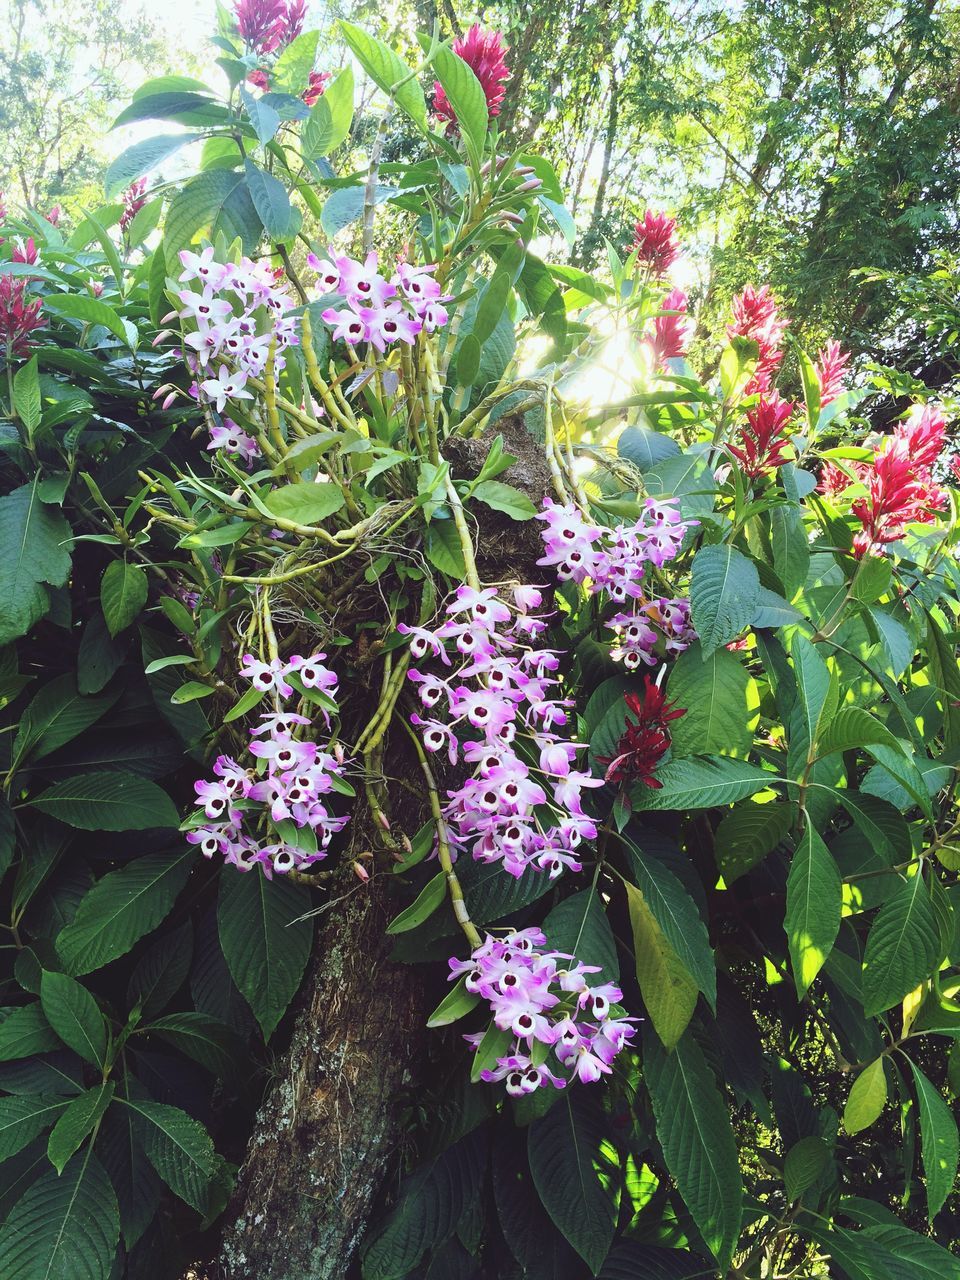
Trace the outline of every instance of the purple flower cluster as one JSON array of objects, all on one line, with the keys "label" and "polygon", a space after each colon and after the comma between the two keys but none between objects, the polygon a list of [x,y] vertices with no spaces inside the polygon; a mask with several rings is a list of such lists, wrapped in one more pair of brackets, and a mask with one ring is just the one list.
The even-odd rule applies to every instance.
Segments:
[{"label": "purple flower cluster", "polygon": [[397,341],[412,344],[421,331],[432,332],[448,322],[448,312],[444,304],[452,298],[442,294],[441,286],[433,277],[434,265],[414,266],[401,262],[390,281],[377,272],[378,254],[372,251],[362,263],[346,256],[336,256],[331,249],[329,259],[321,259],[310,253],[307,261],[318,273],[317,287],[320,295],[339,294],[347,305],[343,307],[329,307],[322,312],[323,320],[332,327],[334,339],[354,344],[367,342],[383,355],[388,346]]},{"label": "purple flower cluster", "polygon": [[318,706],[329,729],[329,712],[336,709],[337,676],[323,665],[323,652],[305,658],[295,654],[285,662],[279,659],[267,662],[245,654],[240,673],[257,690],[272,697],[274,710],[260,716],[259,724],[250,730],[249,754],[254,758],[247,768],[225,754],[218,757],[213,766],[216,781],[196,781],[197,810],[187,823],[186,838],[208,859],[218,853],[243,872],[260,865],[266,878],[295,869],[302,870],[325,857],[331,838],[349,819],[334,815],[328,807],[330,792],[343,789],[344,756],[340,748],[325,749],[302,735],[303,727],[312,724],[308,716],[283,709],[283,702],[302,689]]},{"label": "purple flower cluster", "polygon": [[222,414],[228,401],[251,400],[251,393],[245,389],[247,378],[262,375],[273,346],[277,371],[284,367],[283,350],[299,342],[295,317],[288,314],[292,305],[289,295],[278,287],[277,273],[244,257],[239,263],[217,263],[212,246],[196,254],[184,250],[179,256],[184,269],[179,280],[180,319],[191,327],[185,337],[187,362],[193,373],[211,375],[199,382],[199,392]]},{"label": "purple flower cluster", "polygon": [[474,766],[473,776],[449,794],[443,811],[452,850],[488,863],[501,862],[505,871],[518,878],[531,865],[557,878],[565,868],[580,871],[577,850],[583,841],[596,838],[597,826],[581,809],[582,788],[602,786],[602,781],[576,769],[577,752],[584,747],[557,732],[568,724],[571,700],[555,697],[559,656],[555,651],[532,644],[548,624],[534,612],[542,603],[541,591],[529,585],[515,588],[509,601],[492,588],[477,590],[462,584],[446,611],[448,617],[434,630],[402,624],[397,629],[409,636],[412,656],[418,660],[428,654],[453,667],[445,645],[453,646],[463,663],[445,677],[413,669],[407,675],[418,686],[420,699],[428,714],[411,716],[428,751],[446,750],[452,764],[462,757]]},{"label": "purple flower cluster", "polygon": [[690,523],[683,521],[675,504],[646,498],[644,514],[634,523],[612,527],[593,525],[574,504],[561,505],[546,497],[543,513],[536,517],[546,523],[541,535],[546,552],[537,564],[552,567],[560,579],[584,585],[591,595],[605,594],[615,604],[631,603],[631,608],[617,613],[604,624],[615,632],[611,657],[629,669],[657,663],[660,640],[663,654],[675,655],[687,648],[697,635],[690,622],[689,600],[664,597],[647,598],[644,580],[647,564],[659,569],[678,554]]},{"label": "purple flower cluster", "polygon": [[[507,1055],[497,1058],[497,1067],[480,1072],[485,1081],[504,1081],[508,1095],[523,1096],[545,1084],[559,1088],[576,1079],[588,1084],[611,1072],[613,1060],[635,1032],[633,1017],[616,1016],[613,1007],[622,1000],[622,992],[613,982],[591,986],[587,977],[601,971],[561,952],[540,950],[547,938],[537,927],[511,932],[500,940],[489,935],[467,960],[450,959],[451,979],[463,977],[465,990],[490,1002],[495,1028],[516,1038]],[[566,1075],[560,1077],[546,1064],[551,1050]],[[483,1038],[482,1033],[465,1037],[476,1049]]]}]

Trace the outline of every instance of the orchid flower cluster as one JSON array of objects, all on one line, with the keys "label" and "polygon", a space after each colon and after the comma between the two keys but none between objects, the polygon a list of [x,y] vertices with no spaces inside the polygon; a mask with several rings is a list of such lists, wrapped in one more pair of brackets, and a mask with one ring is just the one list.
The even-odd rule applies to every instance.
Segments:
[{"label": "orchid flower cluster", "polygon": [[[612,983],[590,985],[589,976],[601,971],[561,952],[540,950],[546,943],[545,935],[537,927],[511,931],[503,938],[488,936],[467,960],[450,959],[451,980],[463,977],[465,990],[490,1002],[495,1027],[516,1037],[509,1053],[498,1058],[496,1067],[480,1071],[483,1081],[504,1082],[507,1094],[520,1098],[547,1084],[561,1089],[570,1081],[595,1082],[611,1071],[614,1058],[635,1033],[634,1018],[618,1016],[614,1007],[623,999],[621,989]],[[558,1076],[546,1063],[551,1050],[567,1076]],[[476,1050],[483,1038],[483,1032],[464,1037]]]},{"label": "orchid flower cluster", "polygon": [[313,254],[308,255],[308,263],[318,274],[317,288],[320,296],[338,294],[346,305],[328,307],[321,313],[323,319],[333,330],[333,339],[351,344],[368,343],[382,355],[390,345],[399,341],[412,345],[420,331],[430,333],[447,324],[449,316],[445,305],[453,296],[443,294],[441,286],[434,278],[435,265],[414,266],[402,261],[390,281],[377,272],[378,254],[371,251],[362,262],[329,251],[329,257],[324,260]]},{"label": "orchid flower cluster", "polygon": [[212,246],[198,254],[182,251],[179,257],[184,269],[179,278],[181,307],[176,314],[191,328],[185,337],[187,366],[199,376],[205,373],[211,375],[199,381],[198,394],[222,415],[228,402],[253,399],[245,384],[249,378],[261,376],[272,354],[278,372],[284,367],[283,350],[298,343],[296,318],[289,314],[292,304],[288,294],[278,286],[278,273],[247,258],[225,265],[215,260]]},{"label": "orchid flower cluster", "polygon": [[546,554],[536,563],[553,568],[561,580],[585,585],[591,595],[605,594],[615,604],[631,606],[616,613],[604,624],[615,633],[611,657],[629,670],[658,662],[658,646],[666,656],[679,654],[697,638],[690,621],[689,600],[647,595],[644,579],[648,564],[660,568],[677,555],[691,522],[683,521],[675,504],[647,498],[643,515],[636,522],[611,528],[591,523],[573,503],[561,505],[548,498],[544,500],[544,512],[537,517],[546,523],[542,535]]},{"label": "orchid flower cluster", "polygon": [[196,781],[197,811],[187,821],[186,839],[209,859],[218,853],[241,872],[260,867],[267,878],[293,870],[300,871],[325,858],[332,836],[344,828],[349,818],[333,814],[328,804],[332,792],[349,788],[341,781],[345,764],[342,748],[322,747],[301,735],[311,718],[285,709],[283,703],[297,692],[291,678],[317,703],[329,730],[329,710],[336,711],[337,676],[323,664],[326,654],[318,653],[306,658],[299,655],[264,662],[250,654],[243,656],[240,674],[258,691],[273,698],[274,710],[261,715],[258,724],[250,729],[249,766],[220,754],[213,766],[216,781]]},{"label": "orchid flower cluster", "polygon": [[558,733],[568,724],[570,700],[555,697],[559,653],[533,643],[546,628],[545,618],[534,613],[542,604],[542,591],[532,586],[517,586],[506,599],[494,588],[478,590],[462,584],[448,608],[446,619],[434,630],[402,624],[397,629],[410,637],[410,651],[415,660],[431,654],[447,667],[454,667],[446,646],[451,643],[463,661],[447,678],[414,669],[408,672],[428,716],[411,715],[428,752],[446,751],[452,765],[462,756],[475,766],[473,776],[449,793],[443,812],[452,851],[486,863],[500,862],[506,872],[519,878],[529,866],[556,878],[566,869],[581,871],[577,850],[583,841],[596,839],[597,827],[581,806],[582,789],[603,784],[575,767],[577,754],[583,747]]}]

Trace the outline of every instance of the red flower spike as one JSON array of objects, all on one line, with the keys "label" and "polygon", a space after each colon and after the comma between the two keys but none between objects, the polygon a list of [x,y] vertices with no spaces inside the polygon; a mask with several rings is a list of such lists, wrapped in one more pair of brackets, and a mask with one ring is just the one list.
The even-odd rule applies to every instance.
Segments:
[{"label": "red flower spike", "polygon": [[658,314],[653,321],[653,332],[644,336],[643,340],[650,352],[654,368],[663,369],[667,360],[684,356],[688,347],[692,325],[685,315],[687,308],[687,295],[681,290],[675,288],[668,293],[661,304],[661,312],[676,312],[681,314]]},{"label": "red flower spike", "polygon": [[844,390],[844,378],[850,355],[842,351],[838,342],[830,339],[818,354],[815,370],[820,390],[820,403],[823,408],[840,396]]},{"label": "red flower spike", "polygon": [[726,327],[728,337],[742,336],[756,341],[759,349],[758,365],[755,373],[744,389],[744,395],[767,392],[772,384],[772,379],[782,359],[781,342],[789,322],[778,313],[777,302],[766,285],[757,290],[749,284],[741,294],[734,297],[732,304],[734,322]]},{"label": "red flower spike", "polygon": [[[504,86],[511,74],[504,57],[507,51],[501,32],[484,30],[476,23],[465,36],[458,39],[452,45],[453,52],[463,59],[474,73],[484,91],[490,117],[498,117],[505,92]],[[448,130],[456,125],[456,115],[440,83],[435,81],[433,109],[437,117],[448,122]]]},{"label": "red flower spike", "polygon": [[793,410],[793,404],[780,398],[775,390],[766,395],[762,395],[757,404],[747,412],[747,425],[741,429],[741,446],[728,445],[729,451],[739,460],[745,476],[754,479],[784,465],[789,459],[783,453],[789,442],[782,431]]},{"label": "red flower spike", "polygon": [[687,709],[676,708],[666,700],[662,691],[647,675],[645,679],[645,690],[643,698],[633,692],[623,695],[629,711],[637,717],[636,723],[625,717],[625,730],[618,743],[616,756],[610,757],[598,757],[599,763],[607,765],[605,781],[624,785],[637,781],[657,790],[663,785],[653,775],[656,767],[670,746],[671,740],[667,724],[685,714]]},{"label": "red flower spike", "polygon": [[635,224],[634,237],[630,251],[636,251],[638,263],[644,263],[656,277],[662,277],[680,255],[680,245],[676,232],[676,220],[661,212],[654,213],[652,209],[646,209],[642,219]]}]

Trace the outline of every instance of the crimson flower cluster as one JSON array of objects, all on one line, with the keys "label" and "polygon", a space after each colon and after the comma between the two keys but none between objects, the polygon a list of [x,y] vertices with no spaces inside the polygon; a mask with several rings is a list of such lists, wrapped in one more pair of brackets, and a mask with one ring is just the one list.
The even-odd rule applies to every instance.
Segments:
[{"label": "crimson flower cluster", "polygon": [[815,366],[815,370],[820,392],[820,406],[824,407],[836,400],[845,391],[844,380],[850,358],[850,353],[842,351],[838,342],[830,339],[819,352]]},{"label": "crimson flower cluster", "polygon": [[663,298],[660,311],[653,319],[651,332],[644,335],[643,340],[649,351],[653,368],[659,370],[664,369],[668,360],[685,356],[692,336],[693,324],[686,314],[688,303],[687,295],[678,288],[674,288]]},{"label": "crimson flower cluster", "polygon": [[434,630],[401,624],[397,630],[409,637],[411,655],[418,660],[429,654],[449,668],[454,667],[446,645],[454,647],[462,663],[446,677],[412,668],[408,674],[428,715],[411,715],[428,752],[445,750],[452,764],[463,758],[475,767],[472,777],[449,793],[443,811],[452,851],[488,863],[500,862],[506,872],[518,878],[529,867],[547,871],[550,877],[582,869],[576,852],[583,841],[596,839],[597,827],[581,806],[582,789],[603,784],[575,767],[577,754],[585,745],[572,742],[561,731],[568,725],[571,701],[555,697],[559,654],[534,643],[548,623],[534,612],[543,604],[541,591],[531,586],[517,586],[507,600],[494,587],[479,591],[463,584],[446,610],[447,618]]},{"label": "crimson flower cluster", "polygon": [[[216,263],[212,246],[197,254],[185,250],[179,255],[184,269],[178,281],[185,286],[178,294],[183,308],[176,314],[191,328],[185,337],[187,362],[193,373],[212,375],[200,380],[198,392],[222,414],[227,402],[253,399],[245,387],[248,377],[261,375],[273,349],[277,370],[284,368],[283,350],[299,341],[294,317],[287,314],[292,304],[288,295],[278,287],[275,272],[244,257],[239,263]],[[212,366],[218,364],[215,377]]]},{"label": "crimson flower cluster", "polygon": [[637,719],[625,718],[625,730],[618,742],[615,756],[597,758],[606,766],[605,781],[623,785],[637,781],[653,789],[660,789],[663,785],[654,775],[654,771],[671,745],[669,723],[687,713],[686,709],[676,708],[668,701],[660,688],[646,675],[643,697],[632,691],[623,696],[628,709]]},{"label": "crimson flower cluster", "polygon": [[273,53],[291,43],[302,31],[306,13],[306,0],[237,0],[234,10],[239,32],[248,48],[259,54]]},{"label": "crimson flower cluster", "polygon": [[790,459],[784,452],[789,443],[784,430],[794,408],[793,403],[782,399],[774,389],[760,395],[756,404],[747,411],[747,425],[741,428],[740,445],[728,444],[728,450],[737,458],[745,475],[754,480],[784,465]]},{"label": "crimson flower cluster", "polygon": [[299,655],[264,662],[250,654],[243,656],[240,674],[258,691],[273,698],[273,711],[260,716],[259,723],[250,730],[249,765],[223,754],[212,765],[216,781],[196,781],[197,811],[187,822],[186,839],[210,859],[217,853],[243,872],[259,866],[266,877],[304,869],[326,857],[332,836],[346,825],[348,817],[334,815],[329,806],[330,792],[343,789],[344,758],[341,749],[321,746],[301,734],[312,722],[307,716],[284,709],[284,702],[298,691],[290,681],[292,676],[309,699],[317,701],[328,728],[330,711],[336,711],[337,676],[323,664],[324,652],[305,658]]},{"label": "crimson flower cluster", "polygon": [[676,233],[676,220],[663,213],[647,209],[642,218],[636,222],[631,250],[636,252],[638,264],[644,264],[654,277],[661,278],[679,257],[681,252],[680,243]]},{"label": "crimson flower cluster", "polygon": [[789,322],[780,315],[775,299],[767,286],[763,286],[758,290],[749,284],[741,294],[734,297],[732,307],[734,319],[727,327],[727,335],[731,338],[739,336],[751,339],[758,344],[759,354],[756,371],[743,390],[745,395],[768,392],[783,357],[782,342]]},{"label": "crimson flower cluster", "polygon": [[123,194],[122,199],[124,209],[119,222],[119,227],[122,234],[126,232],[136,215],[146,202],[147,180],[144,176],[133,181]]},{"label": "crimson flower cluster", "polygon": [[[474,73],[484,92],[490,118],[499,116],[505,92],[505,84],[511,75],[505,59],[506,47],[503,43],[502,33],[498,31],[486,31],[475,23],[465,35],[455,40],[452,46],[453,52],[463,59]],[[435,81],[433,109],[437,117],[448,122],[448,131],[457,125],[456,113],[440,83]]]},{"label": "crimson flower cluster", "polygon": [[[28,298],[29,277],[4,274],[0,275],[0,351],[7,360],[24,357],[30,349],[30,335],[47,323],[42,311],[42,300],[38,298]],[[35,264],[39,256],[32,237],[25,242],[17,238],[10,261],[27,264]],[[0,221],[7,214],[4,207]]]},{"label": "crimson flower cluster", "polygon": [[[615,1007],[622,999],[621,989],[613,983],[590,984],[589,977],[600,969],[582,964],[566,953],[542,950],[547,940],[540,929],[530,928],[508,932],[502,939],[489,935],[467,960],[450,959],[451,980],[463,977],[466,990],[490,1002],[494,1027],[515,1038],[509,1052],[497,1059],[497,1067],[481,1071],[483,1081],[505,1081],[506,1094],[518,1098],[548,1084],[561,1089],[574,1080],[591,1083],[612,1072],[612,1061],[635,1034],[634,1018],[619,1016]],[[464,1037],[476,1050],[483,1038],[483,1032]],[[547,1065],[551,1050],[562,1075]]]},{"label": "crimson flower cluster", "polygon": [[367,342],[383,355],[388,345],[398,341],[412,344],[421,331],[431,332],[447,323],[449,316],[444,304],[450,300],[433,277],[434,265],[413,266],[402,261],[390,281],[377,272],[378,254],[370,252],[362,263],[343,255],[335,255],[331,249],[328,259],[322,259],[313,254],[308,255],[308,262],[318,274],[317,288],[321,296],[339,294],[347,306],[328,307],[321,313],[324,321],[333,328],[333,339],[353,344]]},{"label": "crimson flower cluster", "polygon": [[612,527],[594,525],[572,504],[561,505],[547,498],[539,518],[546,523],[542,535],[546,554],[536,563],[552,567],[560,579],[585,585],[592,595],[603,593],[615,604],[631,603],[630,610],[621,610],[605,623],[615,633],[611,657],[630,670],[657,662],[655,651],[661,642],[664,653],[679,654],[697,637],[690,623],[688,600],[648,596],[643,582],[647,564],[660,568],[677,555],[690,524],[683,521],[675,504],[646,498],[644,514],[634,523]]},{"label": "crimson flower cluster", "polygon": [[867,489],[866,496],[855,499],[851,508],[862,527],[854,539],[854,553],[859,559],[868,554],[881,554],[883,546],[902,538],[909,523],[929,523],[946,501],[946,494],[933,482],[932,470],[943,449],[945,438],[945,420],[939,406],[927,405],[898,426],[876,452],[873,462],[862,469],[859,474]]}]

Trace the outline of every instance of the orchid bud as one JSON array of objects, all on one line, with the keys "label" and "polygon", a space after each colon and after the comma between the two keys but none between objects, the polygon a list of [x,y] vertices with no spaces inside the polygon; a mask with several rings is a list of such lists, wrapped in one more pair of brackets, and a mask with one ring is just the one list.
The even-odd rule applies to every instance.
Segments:
[{"label": "orchid bud", "polygon": [[386,815],[382,810],[377,810],[376,817],[377,821],[383,830],[387,832],[391,831],[391,825],[389,820]]},{"label": "orchid bud", "polygon": [[360,881],[364,883],[368,882],[370,878],[369,873],[359,862],[354,862],[352,865],[354,873]]},{"label": "orchid bud", "polygon": [[543,185],[542,180],[538,177],[531,177],[524,181],[517,189],[519,192],[523,192],[535,190],[539,188]]}]

